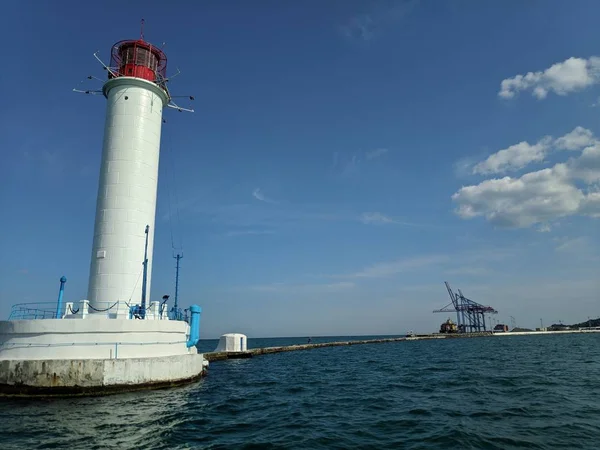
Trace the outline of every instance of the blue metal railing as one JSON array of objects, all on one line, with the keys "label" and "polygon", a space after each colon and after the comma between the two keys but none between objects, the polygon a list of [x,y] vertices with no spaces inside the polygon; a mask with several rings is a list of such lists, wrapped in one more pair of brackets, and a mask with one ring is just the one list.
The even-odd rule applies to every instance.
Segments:
[{"label": "blue metal railing", "polygon": [[174,308],[174,307],[169,311],[168,316],[170,320],[175,320],[189,322],[188,311],[187,309],[183,310],[180,308]]},{"label": "blue metal railing", "polygon": [[[56,302],[39,302],[35,303],[20,303],[12,306],[8,320],[54,319],[63,317],[61,313],[57,313],[57,306]],[[123,304],[130,310],[130,316],[136,312],[136,308],[140,308],[140,305],[131,305],[126,302],[98,302],[95,307],[88,305],[89,313],[116,312],[120,305]],[[172,308],[165,315],[170,320],[183,321],[189,324],[190,318],[188,309]],[[80,306],[78,301],[75,305],[67,307],[67,310],[63,312],[68,315],[78,313]]]},{"label": "blue metal railing", "polygon": [[43,319],[52,319],[56,318],[56,302],[42,302],[40,303],[22,303],[13,305],[11,311],[10,315],[8,320],[20,320]]}]

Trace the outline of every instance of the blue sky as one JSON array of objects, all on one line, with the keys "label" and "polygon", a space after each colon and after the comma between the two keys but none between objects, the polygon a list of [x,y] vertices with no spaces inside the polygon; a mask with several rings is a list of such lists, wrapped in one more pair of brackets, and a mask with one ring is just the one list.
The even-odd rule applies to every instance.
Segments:
[{"label": "blue sky", "polygon": [[[105,108],[105,99],[71,92],[88,75],[105,76],[92,55],[97,49],[106,61],[113,42],[138,36],[140,18],[146,19],[145,39],[165,46],[170,72],[183,71],[170,85],[174,95],[194,95],[195,114],[168,111],[163,131],[152,289],[153,300],[175,290],[171,232],[177,247],[183,247],[180,296],[183,304],[199,303],[203,309],[202,338],[235,331],[254,336],[374,334],[434,331],[447,316],[430,313],[449,302],[443,281],[476,300],[496,307],[499,321],[526,326],[600,316],[598,272],[600,149],[597,145],[600,88],[597,16],[600,6],[596,1],[362,1],[238,2],[106,2],[89,10],[80,2],[13,2],[3,5],[5,56],[12,68],[3,72],[3,83],[1,189],[0,316],[7,316],[14,302],[55,301],[60,275],[67,275],[66,299],[75,301],[86,296]],[[81,84],[96,89],[100,82]]]}]

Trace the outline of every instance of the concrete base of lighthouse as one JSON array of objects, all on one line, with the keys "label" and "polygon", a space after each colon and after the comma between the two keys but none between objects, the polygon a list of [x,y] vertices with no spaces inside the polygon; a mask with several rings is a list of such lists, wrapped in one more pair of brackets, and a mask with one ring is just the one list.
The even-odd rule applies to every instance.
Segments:
[{"label": "concrete base of lighthouse", "polygon": [[117,359],[59,359],[37,360],[0,360],[0,396],[58,396],[103,395],[113,393],[174,386],[198,380],[205,375],[207,363],[201,354],[192,354],[163,357]]},{"label": "concrete base of lighthouse", "polygon": [[166,314],[154,316],[150,307],[147,317],[141,320],[113,313],[83,315],[81,305],[77,314],[64,315],[58,319],[41,319],[0,321],[0,396],[51,396],[94,395],[170,386],[197,380],[206,374],[208,363],[196,349],[197,335],[192,334],[190,325],[185,320],[168,320]]}]

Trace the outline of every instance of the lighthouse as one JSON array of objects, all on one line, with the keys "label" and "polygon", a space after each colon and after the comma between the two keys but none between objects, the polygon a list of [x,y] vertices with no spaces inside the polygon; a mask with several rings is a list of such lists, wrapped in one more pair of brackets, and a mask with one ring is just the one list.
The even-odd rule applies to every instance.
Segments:
[{"label": "lighthouse", "polygon": [[110,67],[105,67],[108,73],[108,79],[104,84],[102,90],[107,102],[90,268],[88,291],[90,314],[117,308],[116,304],[137,304],[150,291],[152,267],[161,133],[163,109],[170,103],[170,97],[166,84],[167,57],[162,50],[145,41],[142,34],[138,40],[125,40],[118,42],[112,47]]},{"label": "lighthouse", "polygon": [[166,73],[167,59],[163,51],[144,40],[142,33],[139,39],[119,41],[112,48],[109,66],[101,62],[108,75],[107,81],[88,76],[103,83],[101,90],[72,90],[105,97],[107,101],[87,299],[73,299],[65,289],[66,277],[61,277],[57,303],[49,305],[45,302],[13,305],[8,321],[0,320],[0,395],[34,396],[39,395],[82,395],[170,386],[195,380],[205,375],[208,363],[196,347],[200,336],[200,306],[194,303],[183,311],[174,305],[170,315],[165,301],[151,301],[146,294],[150,291],[162,120],[164,107],[193,112],[175,104],[168,90]]}]

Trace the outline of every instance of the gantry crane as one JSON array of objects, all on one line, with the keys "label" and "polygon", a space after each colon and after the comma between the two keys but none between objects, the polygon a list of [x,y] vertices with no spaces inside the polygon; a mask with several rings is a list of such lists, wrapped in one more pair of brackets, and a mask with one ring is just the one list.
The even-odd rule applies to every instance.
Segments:
[{"label": "gantry crane", "polygon": [[435,313],[456,312],[457,316],[457,323],[459,332],[476,332],[487,331],[485,319],[485,314],[496,314],[499,312],[490,306],[485,306],[467,298],[463,294],[459,288],[457,293],[453,292],[448,282],[444,282],[451,299],[451,303],[438,310],[432,311]]}]

